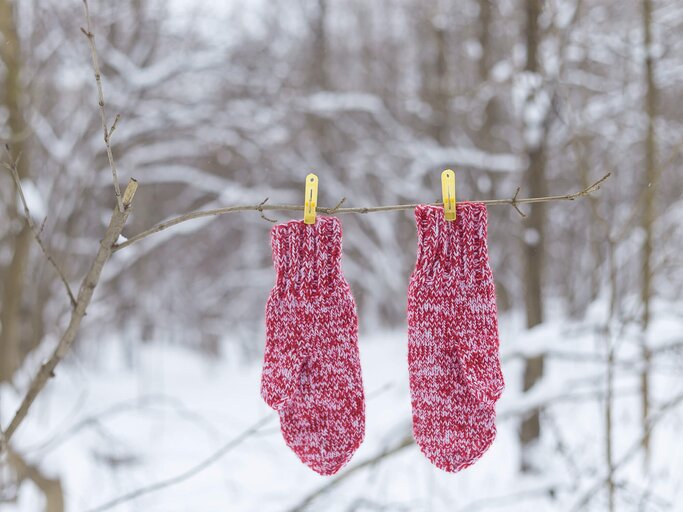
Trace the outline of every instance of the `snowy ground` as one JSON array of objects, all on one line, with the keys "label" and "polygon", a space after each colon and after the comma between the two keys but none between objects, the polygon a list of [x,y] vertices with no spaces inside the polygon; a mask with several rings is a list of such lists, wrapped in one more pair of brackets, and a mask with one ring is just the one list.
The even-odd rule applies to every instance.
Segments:
[{"label": "snowy ground", "polygon": [[[281,440],[276,415],[259,399],[259,365],[234,362],[236,358],[209,359],[183,349],[159,344],[141,346],[131,367],[116,343],[102,343],[97,362],[74,361],[63,367],[16,436],[16,448],[47,473],[61,477],[69,512],[91,510],[119,496],[186,473],[234,439],[222,457],[180,482],[113,507],[115,511],[171,512],[176,511],[286,511],[333,479],[318,476],[298,461]],[[603,481],[606,476],[604,431],[605,343],[590,322],[604,312],[597,306],[583,323],[555,322],[525,333],[514,318],[502,319],[501,330],[506,391],[498,407],[498,438],[479,463],[455,476],[432,467],[414,445],[354,474],[314,501],[308,510],[464,511],[481,510],[512,511],[607,510]],[[650,477],[642,476],[642,456],[628,457],[641,435],[635,333],[624,332],[617,344],[614,413],[617,510],[683,510],[683,406],[666,412],[654,430]],[[367,405],[367,437],[347,469],[401,442],[409,432],[410,418],[405,333],[397,332],[360,337]],[[519,413],[539,402],[547,406],[543,421],[544,437],[535,454],[540,474],[522,477],[518,472],[519,451],[516,434]],[[683,392],[681,347],[655,357],[653,394],[657,408]],[[520,394],[521,355],[552,346],[545,379],[538,390],[524,397]],[[652,344],[659,347],[681,341],[683,319],[675,309],[661,306],[652,331]],[[43,508],[41,494],[25,482],[16,504],[3,508],[8,512],[34,512]],[[19,396],[5,388],[2,395],[2,416],[7,419]],[[260,421],[255,432],[239,437]]]}]

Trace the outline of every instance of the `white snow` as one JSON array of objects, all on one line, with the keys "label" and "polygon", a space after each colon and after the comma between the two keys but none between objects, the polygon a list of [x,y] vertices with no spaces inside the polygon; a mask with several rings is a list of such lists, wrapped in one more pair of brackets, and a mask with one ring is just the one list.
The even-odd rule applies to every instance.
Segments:
[{"label": "white snow", "polygon": [[[21,185],[28,208],[33,221],[39,226],[47,214],[47,210],[42,196],[40,192],[33,181],[29,179],[21,179]],[[17,197],[16,202],[19,215],[24,216],[24,207],[19,197]]]},{"label": "white snow", "polygon": [[[144,344],[129,354],[130,339],[81,340],[98,364],[85,367],[74,360],[62,366],[14,440],[18,449],[47,474],[61,476],[69,512],[89,510],[123,494],[174,477],[194,467],[258,421],[266,423],[212,464],[185,481],[124,503],[111,510],[163,512],[176,510],[285,511],[332,479],[317,475],[300,463],[280,438],[276,417],[259,396],[260,364],[243,362],[237,354],[210,359],[181,348],[160,344]],[[500,330],[506,390],[498,406],[498,437],[481,461],[459,474],[447,474],[433,467],[413,444],[370,469],[362,469],[310,506],[309,510],[347,511],[353,503],[381,503],[386,510],[429,511],[475,510],[536,511],[570,510],[585,498],[604,475],[604,437],[605,341],[592,321],[570,323],[561,318],[525,332],[518,317],[502,317]],[[410,433],[411,410],[409,398],[405,332],[399,331],[360,336],[367,405],[367,438],[349,464],[349,469],[401,441]],[[628,458],[615,475],[623,487],[647,502],[646,492],[671,505],[670,510],[682,510],[683,445],[679,442],[683,421],[680,409],[665,415],[654,430],[652,468],[657,478],[643,483],[639,457]],[[638,375],[631,363],[639,353],[635,335],[625,332],[615,355],[614,447],[615,461],[625,458],[640,435]],[[544,405],[544,436],[533,453],[543,473],[523,476],[518,473],[519,453],[517,431],[521,415],[539,405]],[[659,306],[651,330],[652,350],[679,342],[683,319],[664,304]],[[654,356],[653,387],[662,403],[683,392],[683,383],[667,362],[679,352],[665,358]],[[523,355],[548,352],[545,379],[528,394],[520,392]],[[26,483],[17,503],[6,505],[3,512],[33,512],[42,508],[40,494]],[[18,401],[18,394],[6,386],[2,388],[2,416],[6,419]],[[602,486],[586,510],[604,510]],[[588,318],[604,318],[605,305],[597,302]]]},{"label": "white snow", "polygon": [[524,244],[531,246],[537,246],[540,240],[540,236],[539,232],[535,229],[531,228],[526,228],[524,231]]},{"label": "white snow", "polygon": [[541,142],[545,131],[544,126],[551,104],[551,100],[548,91],[544,89],[543,77],[536,73],[525,71],[517,74],[513,80],[512,97],[513,107],[522,124],[525,144],[529,148],[537,148]]}]

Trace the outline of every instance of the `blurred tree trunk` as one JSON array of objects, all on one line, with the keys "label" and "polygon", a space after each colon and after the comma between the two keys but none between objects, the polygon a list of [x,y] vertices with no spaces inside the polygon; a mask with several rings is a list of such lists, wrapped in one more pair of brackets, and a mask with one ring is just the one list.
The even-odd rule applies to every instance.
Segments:
[{"label": "blurred tree trunk", "polygon": [[[544,204],[531,204],[525,224],[525,232],[523,244],[525,259],[525,298],[527,327],[531,328],[543,322],[543,310],[542,291],[545,211]],[[545,155],[544,144],[545,132],[534,145],[533,141],[526,140],[528,163],[526,181],[531,197],[546,195],[545,172]],[[525,0],[526,22],[526,47],[527,51],[525,71],[530,74],[538,74],[539,70],[537,53],[540,41],[538,20],[541,10],[542,0]],[[530,445],[540,437],[540,412],[537,410],[523,420],[520,432],[520,438],[522,446],[522,471],[532,469],[525,455]],[[544,366],[544,356],[540,355],[526,359],[523,380],[523,390],[528,391],[542,378]],[[539,83],[537,93],[542,90],[543,85]]]},{"label": "blurred tree trunk", "polygon": [[436,45],[435,68],[433,92],[431,100],[434,116],[434,138],[438,141],[440,145],[445,146],[449,144],[449,125],[448,121],[449,113],[448,73],[446,55],[447,50],[446,45],[446,28],[439,23],[434,24],[434,33]]},{"label": "blurred tree trunk", "polygon": [[9,462],[15,473],[18,487],[26,479],[31,480],[38,489],[42,492],[45,497],[45,512],[64,512],[64,496],[62,486],[59,479],[53,479],[46,476],[39,470],[39,468],[28,463],[18,454],[10,449],[8,456]]},{"label": "blurred tree trunk", "polygon": [[[478,31],[478,41],[481,52],[479,56],[477,69],[479,82],[483,83],[488,80],[492,59],[492,54],[495,39],[491,37],[492,11],[491,0],[479,0]],[[484,108],[484,116],[481,125],[473,136],[476,137],[477,146],[486,151],[494,152],[502,150],[497,144],[492,132],[498,118],[497,95],[491,95],[486,101]],[[490,197],[495,197],[496,191],[496,173],[488,173],[492,185]]]},{"label": "blurred tree trunk", "polygon": [[[494,60],[494,51],[496,38],[492,35],[493,9],[492,0],[478,0],[479,11],[478,18],[478,40],[481,51],[478,62],[478,78],[480,83],[485,84],[489,79],[490,70]],[[484,116],[482,124],[472,136],[476,142],[477,147],[492,153],[508,150],[507,146],[502,146],[499,139],[495,136],[494,131],[500,122],[500,110],[498,96],[494,94],[487,98],[484,108]],[[495,282],[497,303],[499,311],[509,311],[512,306],[512,297],[505,283],[496,277]],[[501,173],[489,172],[487,174],[490,181],[490,187],[486,194],[488,198],[498,197],[499,189],[499,181],[505,180]]]},{"label": "blurred tree trunk", "polygon": [[[0,314],[0,382],[10,380],[21,362],[22,356],[22,304],[27,261],[29,255],[31,234],[28,226],[18,214],[16,194],[12,194],[7,210],[9,225],[22,224],[17,232],[8,236],[8,245],[12,253],[12,258],[2,273],[2,310]],[[0,57],[5,67],[5,81],[0,102],[7,109],[9,117],[8,121],[9,135],[13,154],[18,158],[18,172],[21,179],[28,178],[28,156],[23,142],[26,136],[26,128],[22,114],[21,51],[15,21],[14,3],[10,0],[0,0],[0,33],[2,40],[0,47]]]},{"label": "blurred tree trunk", "polygon": [[[642,346],[643,368],[641,376],[641,392],[643,423],[645,429],[650,407],[649,402],[649,369],[651,356],[647,341],[647,332],[650,321],[651,307],[653,267],[652,263],[653,241],[653,227],[655,219],[654,202],[657,185],[655,122],[657,95],[656,85],[654,79],[654,65],[652,51],[652,0],[643,0],[642,11],[642,18],[644,38],[646,95],[645,100],[645,108],[647,116],[647,128],[645,144],[645,183],[643,187],[644,201],[642,220],[642,225],[645,236],[643,246],[642,278],[641,297],[643,306],[642,325]],[[645,453],[645,464],[648,464],[650,452],[650,436],[646,431],[643,436],[643,446]]]},{"label": "blurred tree trunk", "polygon": [[312,42],[312,60],[309,65],[309,69],[310,73],[309,80],[314,89],[327,90],[329,86],[327,68],[327,35],[326,28],[327,6],[327,0],[317,0],[316,12],[311,23],[313,33]]},{"label": "blurred tree trunk", "polygon": [[[330,86],[327,67],[327,32],[326,28],[327,0],[316,0],[312,16],[309,22],[311,29],[310,61],[307,66],[308,72],[308,87],[311,93],[328,90]],[[319,147],[320,155],[326,166],[332,166],[334,155],[331,132],[329,129],[327,120],[320,116],[313,114],[309,119],[312,135]]]},{"label": "blurred tree trunk", "polygon": [[450,129],[449,122],[449,104],[450,98],[449,89],[447,55],[447,25],[444,19],[445,14],[439,13],[438,9],[431,5],[424,10],[422,26],[424,37],[421,46],[422,50],[422,98],[430,107],[429,135],[440,145],[445,146],[449,144]]},{"label": "blurred tree trunk", "polygon": [[[416,92],[420,101],[425,107],[426,115],[421,115],[418,124],[418,130],[426,134],[436,145],[443,146],[450,145],[451,128],[449,123],[450,95],[448,75],[447,46],[448,39],[446,13],[440,8],[440,2],[425,2],[412,4],[410,10],[414,10],[415,26],[416,30],[417,68],[419,75],[419,82]],[[423,186],[430,186],[433,178],[426,172],[423,177]],[[439,171],[443,170],[442,166]]]},{"label": "blurred tree trunk", "polygon": [[[491,4],[492,0],[478,0],[479,12],[479,42],[481,49],[481,53],[478,64],[478,71],[480,80],[483,81],[487,79],[489,74],[491,59],[491,34],[492,8]],[[488,116],[485,122],[488,123]]]},{"label": "blurred tree trunk", "polygon": [[614,376],[615,370],[614,366],[615,354],[612,328],[612,324],[617,314],[619,292],[618,281],[618,271],[616,257],[616,245],[608,232],[607,237],[608,250],[610,303],[609,314],[604,326],[604,336],[607,355],[607,370],[604,414],[605,426],[605,450],[606,464],[608,471],[607,485],[608,493],[608,512],[615,512],[615,497],[617,488],[614,476],[615,471],[614,456]]}]

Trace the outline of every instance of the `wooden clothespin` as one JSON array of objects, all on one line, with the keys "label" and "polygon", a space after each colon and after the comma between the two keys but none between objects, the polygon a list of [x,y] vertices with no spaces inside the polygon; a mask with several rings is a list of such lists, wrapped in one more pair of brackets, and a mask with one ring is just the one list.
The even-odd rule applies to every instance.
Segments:
[{"label": "wooden clothespin", "polygon": [[316,213],[318,190],[318,178],[315,174],[311,173],[306,176],[304,210],[304,224],[314,224],[316,220]]},{"label": "wooden clothespin", "polygon": [[456,197],[455,174],[453,170],[448,169],[443,171],[441,175],[443,203],[445,220],[451,222],[456,220]]}]

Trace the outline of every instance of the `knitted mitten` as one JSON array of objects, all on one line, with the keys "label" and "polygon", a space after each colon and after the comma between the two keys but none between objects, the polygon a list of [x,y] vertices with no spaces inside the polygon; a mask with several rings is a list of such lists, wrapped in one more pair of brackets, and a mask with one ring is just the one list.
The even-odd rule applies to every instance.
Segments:
[{"label": "knitted mitten", "polygon": [[262,395],[265,401],[279,413],[282,433],[286,442],[302,461],[318,473],[333,474],[348,462],[364,437],[364,398],[357,341],[357,318],[355,305],[349,286],[341,272],[341,224],[337,218],[319,217],[315,224],[307,225],[299,220],[276,226],[272,230],[273,259],[277,277],[266,306],[266,342],[262,380]]},{"label": "knitted mitten", "polygon": [[418,235],[417,263],[410,279],[408,302],[408,355],[414,436],[423,453],[439,468],[453,472],[464,469],[480,458],[495,438],[495,403],[500,396],[504,386],[498,354],[499,347],[494,282],[488,260],[486,212],[485,205],[478,203],[462,203],[457,205],[457,216],[454,222],[445,221],[442,207],[420,205],[415,210]]}]

